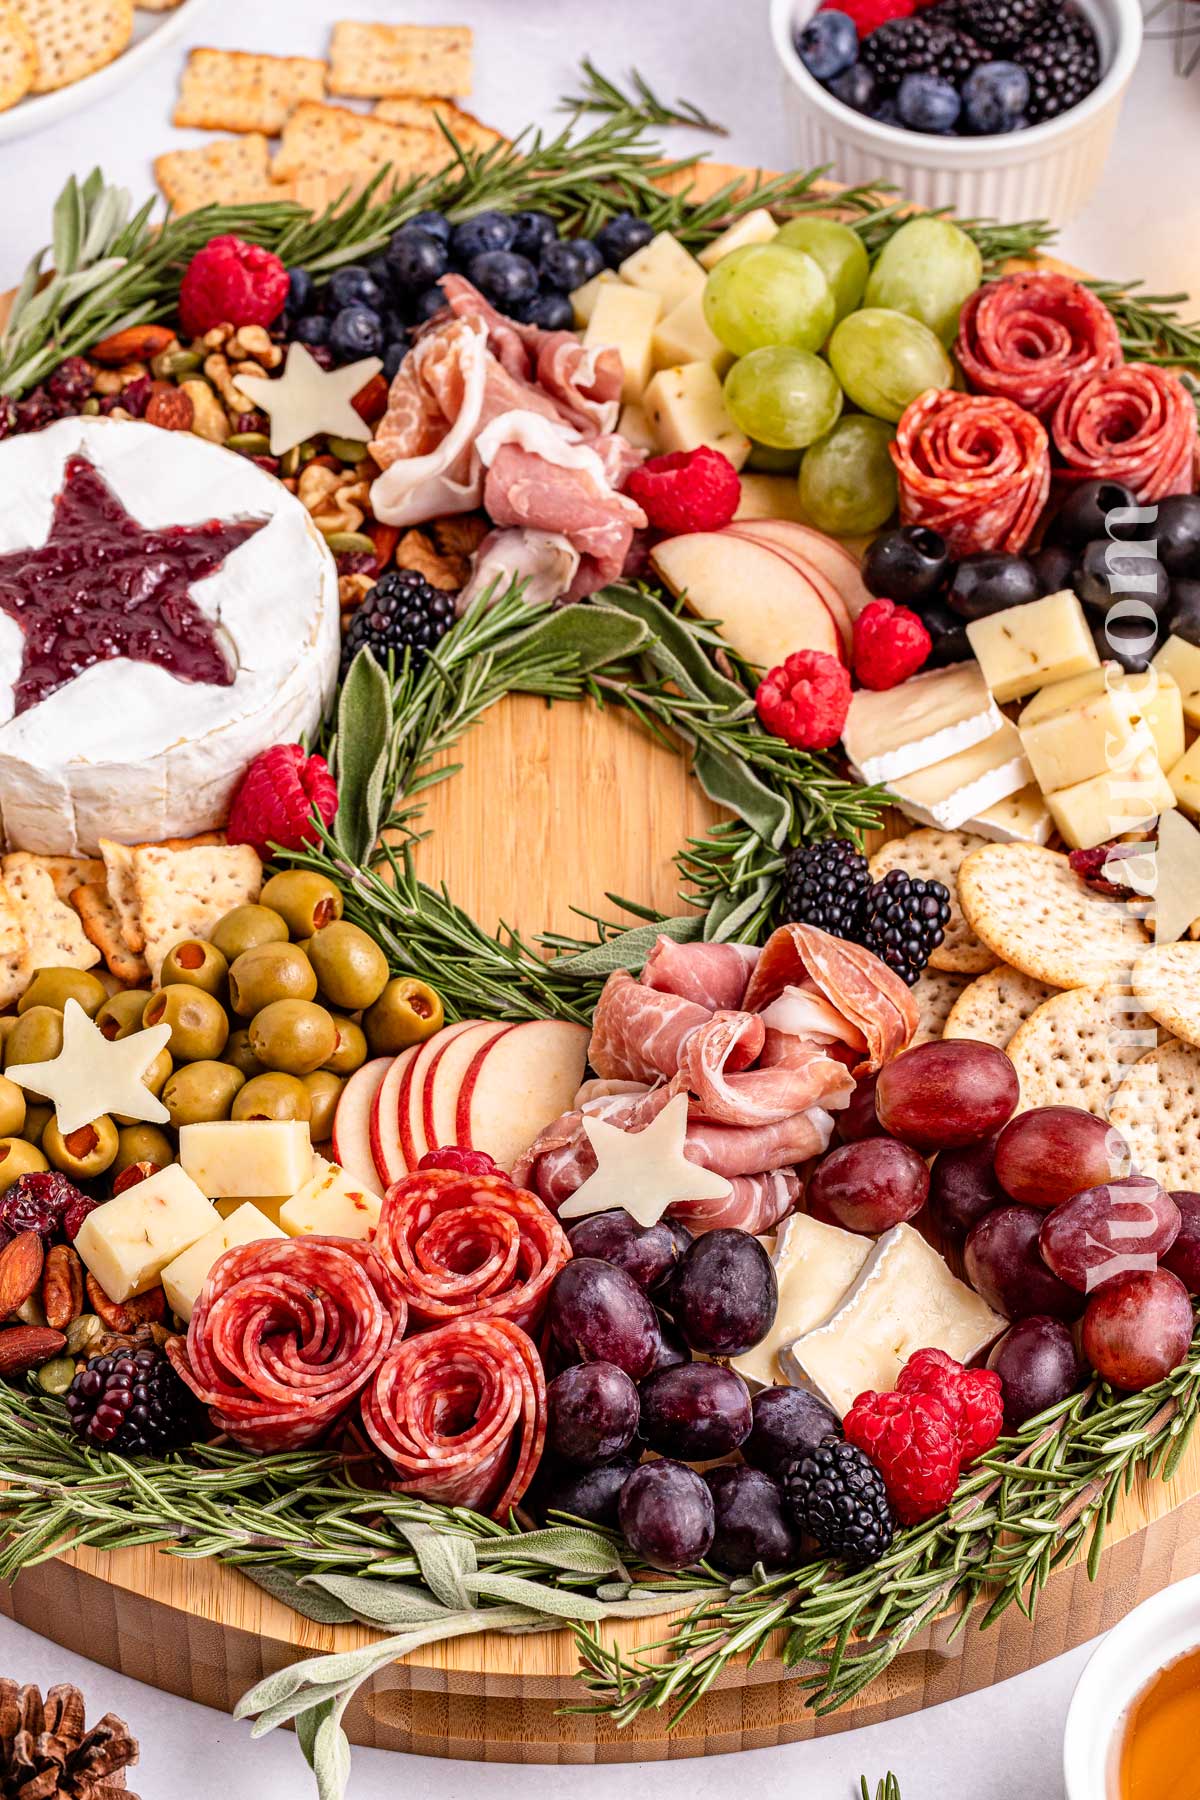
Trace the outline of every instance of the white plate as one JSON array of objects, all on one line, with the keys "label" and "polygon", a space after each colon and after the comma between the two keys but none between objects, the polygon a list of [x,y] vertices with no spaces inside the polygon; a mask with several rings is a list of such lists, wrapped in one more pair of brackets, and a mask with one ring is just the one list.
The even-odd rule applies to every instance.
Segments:
[{"label": "white plate", "polygon": [[174,10],[163,13],[136,10],[133,38],[125,51],[109,64],[78,81],[60,89],[22,99],[0,114],[0,142],[19,137],[48,125],[104,96],[131,78],[154,57],[194,25],[207,0],[184,0]]}]

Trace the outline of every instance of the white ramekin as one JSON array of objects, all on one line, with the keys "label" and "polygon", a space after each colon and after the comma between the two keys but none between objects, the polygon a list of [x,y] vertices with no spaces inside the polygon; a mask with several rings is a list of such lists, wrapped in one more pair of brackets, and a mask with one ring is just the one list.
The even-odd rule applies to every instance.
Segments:
[{"label": "white ramekin", "polygon": [[775,50],[784,73],[785,101],[791,122],[796,167],[828,166],[830,177],[848,185],[885,181],[911,202],[925,208],[950,207],[963,216],[987,216],[1009,221],[1042,217],[1061,225],[1084,206],[1096,187],[1141,45],[1142,19],[1139,0],[1080,0],[1098,35],[1105,71],[1100,84],[1082,103],[1046,123],[1016,132],[983,138],[939,137],[881,124],[852,110],[829,94],[804,67],[793,45],[793,28],[816,10],[816,0],[771,0],[771,27]]},{"label": "white ramekin", "polygon": [[1116,1764],[1125,1716],[1132,1703],[1160,1669],[1200,1645],[1200,1576],[1194,1576],[1167,1588],[1131,1612],[1099,1645],[1077,1684],[1069,1710],[1064,1741],[1064,1776],[1067,1800],[1107,1800],[1115,1791]]}]

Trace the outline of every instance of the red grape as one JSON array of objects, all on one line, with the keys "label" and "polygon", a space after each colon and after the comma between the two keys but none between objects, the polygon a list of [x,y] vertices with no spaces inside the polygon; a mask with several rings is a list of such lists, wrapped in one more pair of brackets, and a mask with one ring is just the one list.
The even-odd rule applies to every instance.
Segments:
[{"label": "red grape", "polygon": [[929,1213],[946,1247],[960,1249],[971,1229],[989,1212],[1008,1203],[1008,1198],[996,1180],[993,1168],[993,1153],[996,1140],[993,1136],[982,1143],[940,1151],[933,1162],[930,1176]]},{"label": "red grape", "polygon": [[1089,1300],[1083,1322],[1083,1352],[1101,1377],[1122,1390],[1139,1391],[1161,1380],[1186,1358],[1194,1330],[1193,1308],[1183,1282],[1166,1268],[1124,1274],[1110,1281]]},{"label": "red grape", "polygon": [[1077,1390],[1085,1372],[1070,1328],[1060,1320],[1044,1315],[1033,1315],[1017,1321],[997,1343],[988,1357],[988,1367],[1001,1376],[1006,1431],[1016,1431],[1024,1422]]},{"label": "red grape", "polygon": [[687,1363],[691,1360],[691,1352],[672,1322],[665,1313],[658,1311],[656,1315],[658,1331],[658,1339],[651,1371]]},{"label": "red grape", "polygon": [[715,1356],[740,1355],[763,1339],[773,1322],[778,1304],[778,1286],[774,1268],[763,1246],[750,1234],[737,1228],[718,1228],[698,1236],[682,1257],[670,1289],[669,1309],[691,1350]]},{"label": "red grape", "polygon": [[1083,1190],[1045,1216],[1040,1232],[1039,1246],[1044,1261],[1059,1278],[1081,1292],[1094,1293],[1107,1282],[1127,1272],[1152,1268],[1159,1257],[1171,1248],[1180,1230],[1180,1211],[1169,1195],[1152,1178],[1132,1176]]},{"label": "red grape", "polygon": [[527,1501],[530,1510],[543,1520],[550,1511],[562,1512],[610,1528],[617,1528],[620,1492],[640,1461],[640,1453],[636,1446],[608,1462],[589,1469],[554,1462],[546,1456],[539,1467],[534,1487]]},{"label": "red grape", "polygon": [[1191,1293],[1200,1295],[1200,1193],[1183,1190],[1172,1192],[1171,1197],[1179,1209],[1181,1220],[1179,1235],[1169,1251],[1160,1258],[1161,1265],[1179,1277]]},{"label": "red grape", "polygon": [[803,1558],[801,1535],[783,1510],[780,1488],[764,1472],[741,1465],[721,1465],[706,1472],[704,1479],[714,1500],[715,1533],[709,1559],[720,1568],[734,1574],[748,1574],[759,1561],[767,1568],[794,1568]]},{"label": "red grape", "polygon": [[926,1151],[975,1143],[998,1130],[1011,1117],[1019,1097],[1018,1078],[1011,1062],[1000,1049],[988,1044],[965,1039],[927,1043],[898,1055],[880,1071],[876,1089],[876,1112],[887,1133],[919,1150]]},{"label": "red grape", "polygon": [[964,1248],[964,1264],[969,1282],[988,1304],[1011,1320],[1041,1313],[1069,1321],[1079,1316],[1084,1304],[1080,1296],[1048,1270],[1039,1253],[1038,1238],[1044,1216],[1036,1209],[1013,1204],[988,1213],[969,1233]]},{"label": "red grape", "polygon": [[913,1218],[925,1203],[929,1188],[929,1171],[922,1156],[907,1146],[885,1136],[848,1144],[828,1153],[811,1175],[806,1192],[806,1209],[817,1219],[853,1232],[878,1234]]},{"label": "red grape", "polygon": [[594,1257],[620,1268],[644,1289],[650,1291],[668,1278],[693,1236],[680,1222],[667,1219],[647,1228],[639,1227],[628,1213],[619,1209],[592,1215],[579,1221],[567,1233],[576,1257]]},{"label": "red grape", "polygon": [[863,1075],[857,1080],[848,1104],[843,1110],[835,1114],[837,1135],[845,1143],[883,1136],[884,1132],[876,1113],[875,1096],[878,1073]]},{"label": "red grape", "polygon": [[841,1424],[836,1414],[819,1398],[803,1389],[782,1386],[763,1389],[754,1396],[752,1404],[753,1423],[751,1433],[742,1446],[742,1454],[748,1465],[779,1478],[787,1465],[831,1436],[841,1436]]},{"label": "red grape", "polygon": [[1130,1170],[1130,1148],[1120,1133],[1103,1119],[1078,1107],[1052,1106],[1028,1111],[1013,1119],[1000,1132],[995,1151],[995,1176],[1013,1200],[1049,1210],[1085,1189],[1124,1177]]},{"label": "red grape", "polygon": [[639,1391],[626,1373],[611,1362],[601,1361],[571,1366],[550,1382],[547,1391],[547,1449],[566,1461],[587,1466],[606,1462],[629,1447],[639,1426]]},{"label": "red grape", "polygon": [[653,1307],[639,1286],[623,1271],[595,1258],[575,1257],[555,1277],[548,1310],[549,1333],[564,1362],[613,1362],[636,1382],[654,1365],[659,1341],[658,1321]]},{"label": "red grape", "polygon": [[752,1421],[749,1388],[736,1372],[717,1363],[693,1362],[655,1371],[642,1382],[640,1390],[641,1412],[640,1434],[648,1447],[662,1454],[696,1461],[722,1457],[738,1447],[749,1434]]},{"label": "red grape", "polygon": [[620,1529],[632,1549],[652,1566],[668,1572],[699,1562],[708,1553],[715,1532],[715,1511],[711,1492],[699,1475],[682,1463],[666,1459],[640,1465],[623,1485],[619,1506]]}]

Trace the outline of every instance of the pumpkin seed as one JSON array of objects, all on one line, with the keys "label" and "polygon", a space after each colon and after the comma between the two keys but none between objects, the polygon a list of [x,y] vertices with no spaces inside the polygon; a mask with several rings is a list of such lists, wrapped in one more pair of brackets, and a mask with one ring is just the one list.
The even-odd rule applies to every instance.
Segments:
[{"label": "pumpkin seed", "polygon": [[69,1356],[58,1356],[45,1363],[37,1373],[38,1384],[44,1392],[50,1395],[60,1395],[65,1393],[73,1382],[76,1372],[75,1361]]},{"label": "pumpkin seed", "polygon": [[349,439],[331,435],[327,439],[327,446],[330,453],[345,463],[353,464],[363,459],[367,452],[368,446],[366,441]]},{"label": "pumpkin seed", "polygon": [[327,546],[335,554],[375,554],[375,546],[371,538],[364,533],[352,531],[336,531],[326,535]]},{"label": "pumpkin seed", "polygon": [[178,346],[159,353],[151,359],[151,371],[157,379],[170,379],[190,374],[201,367],[202,358],[199,352]]},{"label": "pumpkin seed", "polygon": [[86,1352],[88,1346],[100,1336],[102,1327],[98,1315],[91,1313],[84,1313],[70,1323],[66,1330],[66,1349],[74,1357]]},{"label": "pumpkin seed", "polygon": [[270,453],[270,440],[264,433],[250,431],[231,434],[226,441],[226,447],[247,455],[266,455]]}]

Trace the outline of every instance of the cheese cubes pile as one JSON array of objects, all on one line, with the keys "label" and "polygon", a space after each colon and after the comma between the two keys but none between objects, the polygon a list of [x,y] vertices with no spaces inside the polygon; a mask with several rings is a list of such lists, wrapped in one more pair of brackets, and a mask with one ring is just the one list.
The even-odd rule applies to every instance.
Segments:
[{"label": "cheese cubes pile", "polygon": [[313,1154],[306,1122],[238,1121],[188,1125],[180,1128],[180,1159],[89,1213],[75,1240],[75,1249],[111,1300],[120,1303],[161,1283],[170,1306],[183,1321],[188,1321],[209,1270],[227,1248],[263,1239],[308,1234],[359,1239],[369,1238],[379,1218],[381,1200],[354,1182],[342,1169]]},{"label": "cheese cubes pile", "polygon": [[729,251],[773,237],[779,229],[765,208],[749,213],[694,258],[671,233],[663,232],[624,261],[616,272],[604,270],[571,295],[576,321],[588,348],[616,347],[621,355],[624,374],[619,432],[637,446],[658,452],[689,451],[705,444],[721,452],[740,470],[750,451],[750,440],[735,427],[724,406],[721,378],[734,359],[706,325],[702,303],[706,274]]}]

